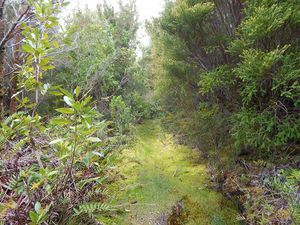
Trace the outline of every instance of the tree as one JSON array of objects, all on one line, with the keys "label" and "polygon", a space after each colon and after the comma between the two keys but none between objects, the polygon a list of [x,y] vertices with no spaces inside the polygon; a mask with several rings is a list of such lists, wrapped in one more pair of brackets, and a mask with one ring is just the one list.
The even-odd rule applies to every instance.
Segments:
[{"label": "tree", "polygon": [[[16,84],[16,79],[12,79],[12,85],[9,85],[13,88],[11,90],[7,87],[6,80],[9,83],[11,75],[15,73],[16,68],[15,67],[16,63],[18,63],[18,59],[17,52],[21,44],[20,40],[21,38],[20,34],[21,24],[29,19],[32,14],[31,7],[26,2],[21,4],[21,1],[17,1],[1,0],[0,3],[0,67],[0,119],[1,121],[5,110],[9,107],[12,112],[16,111],[15,108],[15,101],[10,101],[11,97],[15,92]],[[14,61],[11,65],[8,59],[14,57]],[[8,96],[6,96],[7,100],[8,101],[4,101],[5,96],[8,92],[12,93]],[[12,67],[12,69],[6,66],[10,64]],[[8,42],[12,47],[7,46]],[[13,52],[7,52],[8,49]],[[5,55],[7,57],[5,60]]]},{"label": "tree", "polygon": [[[187,114],[195,120],[201,121],[197,115],[210,111],[211,120],[220,124],[203,130],[192,138],[202,140],[201,136],[208,133],[214,134],[211,142],[216,146],[231,137],[239,149],[258,149],[262,152],[286,148],[292,145],[297,148],[300,133],[299,126],[299,92],[298,88],[299,76],[297,65],[298,59],[299,38],[297,34],[299,29],[299,3],[288,1],[277,2],[272,0],[262,1],[250,0],[243,3],[237,0],[231,1],[216,0],[212,1],[201,1],[178,0],[168,3],[162,17],[153,22],[149,27],[153,42],[152,54],[157,82],[156,88],[167,110]],[[199,122],[196,130],[192,121],[191,128],[188,124],[190,131],[204,129],[204,125]]]},{"label": "tree", "polygon": [[97,11],[92,11],[88,9],[74,13],[67,29],[72,33],[69,38],[74,40],[75,45],[71,51],[64,57],[64,63],[56,62],[57,67],[55,77],[49,77],[49,80],[57,81],[57,83],[62,83],[71,89],[75,87],[79,84],[83,86],[86,91],[89,91],[98,102],[98,109],[105,115],[110,115],[108,108],[110,99],[116,95],[125,95],[128,83],[131,82],[136,69],[135,63],[136,61],[136,49],[137,45],[136,38],[136,34],[138,27],[136,7],[134,1],[125,4],[120,2],[119,7],[119,11],[115,11],[112,7],[105,2],[97,7]]}]

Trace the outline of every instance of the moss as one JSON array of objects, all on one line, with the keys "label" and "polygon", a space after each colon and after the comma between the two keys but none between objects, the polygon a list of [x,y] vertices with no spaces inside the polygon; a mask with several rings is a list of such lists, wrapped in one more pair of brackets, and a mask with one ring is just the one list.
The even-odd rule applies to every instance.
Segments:
[{"label": "moss", "polygon": [[275,218],[280,221],[287,221],[291,219],[291,217],[289,211],[285,209],[282,209],[278,210],[275,214]]},{"label": "moss", "polygon": [[188,218],[185,218],[185,224],[191,225],[212,224],[237,224],[236,219],[238,214],[233,204],[223,198],[221,194],[206,188],[206,183],[208,180],[208,174],[206,166],[197,152],[184,146],[174,144],[172,136],[163,132],[160,127],[158,121],[150,121],[138,127],[137,136],[137,142],[134,148],[125,150],[121,153],[121,159],[118,165],[120,172],[127,178],[124,180],[119,180],[114,184],[115,204],[124,206],[128,212],[107,221],[107,224],[154,224],[157,218],[166,213],[170,213],[173,206],[179,201],[184,201],[184,207],[187,212]]}]

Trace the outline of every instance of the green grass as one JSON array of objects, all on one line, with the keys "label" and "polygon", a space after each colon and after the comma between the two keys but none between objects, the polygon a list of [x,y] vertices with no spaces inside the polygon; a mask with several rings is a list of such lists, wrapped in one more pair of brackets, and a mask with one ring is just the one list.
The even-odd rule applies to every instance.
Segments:
[{"label": "green grass", "polygon": [[187,147],[175,144],[171,135],[164,132],[160,127],[158,121],[149,121],[139,127],[137,133],[137,140],[135,146],[131,149],[127,149],[122,152],[118,166],[121,173],[125,178],[117,181],[112,188],[115,194],[113,203],[122,206],[126,208],[127,213],[121,214],[111,219],[105,219],[107,225],[127,225],[131,224],[135,225],[154,224],[157,218],[164,213],[169,213],[173,206],[181,199],[184,203],[184,207],[188,215],[186,225],[217,224],[226,224],[230,225],[237,224],[236,219],[238,214],[233,204],[229,201],[224,199],[221,194],[205,187],[208,180],[207,169],[205,163],[198,153]]}]

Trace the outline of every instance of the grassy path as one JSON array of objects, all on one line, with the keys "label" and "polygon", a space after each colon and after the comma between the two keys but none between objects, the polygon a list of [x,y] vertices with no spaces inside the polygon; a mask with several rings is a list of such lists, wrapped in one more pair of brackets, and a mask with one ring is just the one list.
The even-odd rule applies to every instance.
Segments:
[{"label": "grassy path", "polygon": [[[138,127],[136,145],[131,149],[122,151],[122,159],[118,166],[124,178],[115,184],[116,204],[126,205],[127,212],[111,221],[107,221],[107,225],[163,225],[167,224],[174,225],[185,224],[189,225],[222,224],[230,225],[237,224],[236,220],[237,214],[232,203],[224,199],[222,195],[206,188],[208,178],[206,165],[197,153],[189,148],[175,144],[172,136],[162,131],[157,121],[150,121]],[[178,217],[169,217],[173,210],[173,215],[182,215]]]}]

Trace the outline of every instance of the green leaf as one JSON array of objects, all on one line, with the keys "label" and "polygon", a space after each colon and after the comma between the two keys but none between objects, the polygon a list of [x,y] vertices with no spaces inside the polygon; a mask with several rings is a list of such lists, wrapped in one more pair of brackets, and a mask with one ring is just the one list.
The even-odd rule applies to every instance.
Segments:
[{"label": "green leaf", "polygon": [[58,18],[54,16],[50,16],[49,18],[48,16],[48,20],[52,22],[57,22]]},{"label": "green leaf", "polygon": [[31,220],[33,223],[34,224],[36,224],[39,218],[39,215],[33,211],[30,211],[29,214],[29,216]]},{"label": "green leaf", "polygon": [[31,53],[34,54],[35,52],[34,48],[33,48],[28,44],[23,44],[22,47],[23,51],[27,53]]},{"label": "green leaf", "polygon": [[64,7],[68,6],[70,3],[71,2],[63,2],[62,5]]},{"label": "green leaf", "polygon": [[67,96],[64,96],[64,102],[71,107],[73,107],[74,100],[72,100],[74,99]]},{"label": "green leaf", "polygon": [[81,91],[81,90],[80,86],[77,86],[74,92],[75,92],[76,97],[78,97]]},{"label": "green leaf", "polygon": [[102,142],[100,141],[102,140],[97,137],[90,137],[86,139],[88,140],[88,141],[97,143],[100,142]]},{"label": "green leaf", "polygon": [[51,86],[49,85],[51,84],[46,83],[48,84],[44,84],[42,88],[41,93],[43,95],[45,95]]},{"label": "green leaf", "polygon": [[51,58],[43,58],[40,63],[41,66],[45,66],[49,63],[50,59]]},{"label": "green leaf", "polygon": [[41,208],[41,203],[40,202],[36,202],[34,208],[37,213],[39,213]]},{"label": "green leaf", "polygon": [[78,111],[80,111],[82,108],[82,104],[78,103],[80,102],[76,102],[73,104],[73,108]]},{"label": "green leaf", "polygon": [[70,98],[73,98],[73,95],[68,91],[62,88],[59,88],[59,89],[62,93]]},{"label": "green leaf", "polygon": [[46,66],[42,66],[41,69],[45,71],[54,69],[56,67],[52,65],[48,65]]},{"label": "green leaf", "polygon": [[64,94],[60,92],[56,91],[52,91],[48,93],[55,96],[63,96]]},{"label": "green leaf", "polygon": [[67,125],[73,123],[71,121],[66,119],[60,118],[55,118],[51,120],[51,124],[56,125]]},{"label": "green leaf", "polygon": [[69,38],[65,38],[62,40],[65,45],[70,46],[71,46],[73,41],[71,41],[73,40]]},{"label": "green leaf", "polygon": [[53,41],[52,43],[55,48],[59,48],[60,46],[58,42],[57,41]]},{"label": "green leaf", "polygon": [[29,4],[32,5],[34,4],[34,0],[28,0]]},{"label": "green leaf", "polygon": [[64,138],[60,138],[55,140],[54,140],[49,143],[49,145],[52,145],[63,142],[64,141],[66,140]]},{"label": "green leaf", "polygon": [[34,5],[37,12],[41,14],[43,14],[43,12],[42,7],[38,4],[36,4]]},{"label": "green leaf", "polygon": [[102,152],[98,152],[95,151],[91,152],[95,155],[100,156],[98,157],[103,158],[105,156]]},{"label": "green leaf", "polygon": [[64,114],[74,114],[74,110],[70,108],[60,108],[56,109],[56,111],[61,113]]},{"label": "green leaf", "polygon": [[52,171],[46,175],[48,175],[48,177],[49,177],[59,174],[59,171],[55,170],[56,171]]}]

